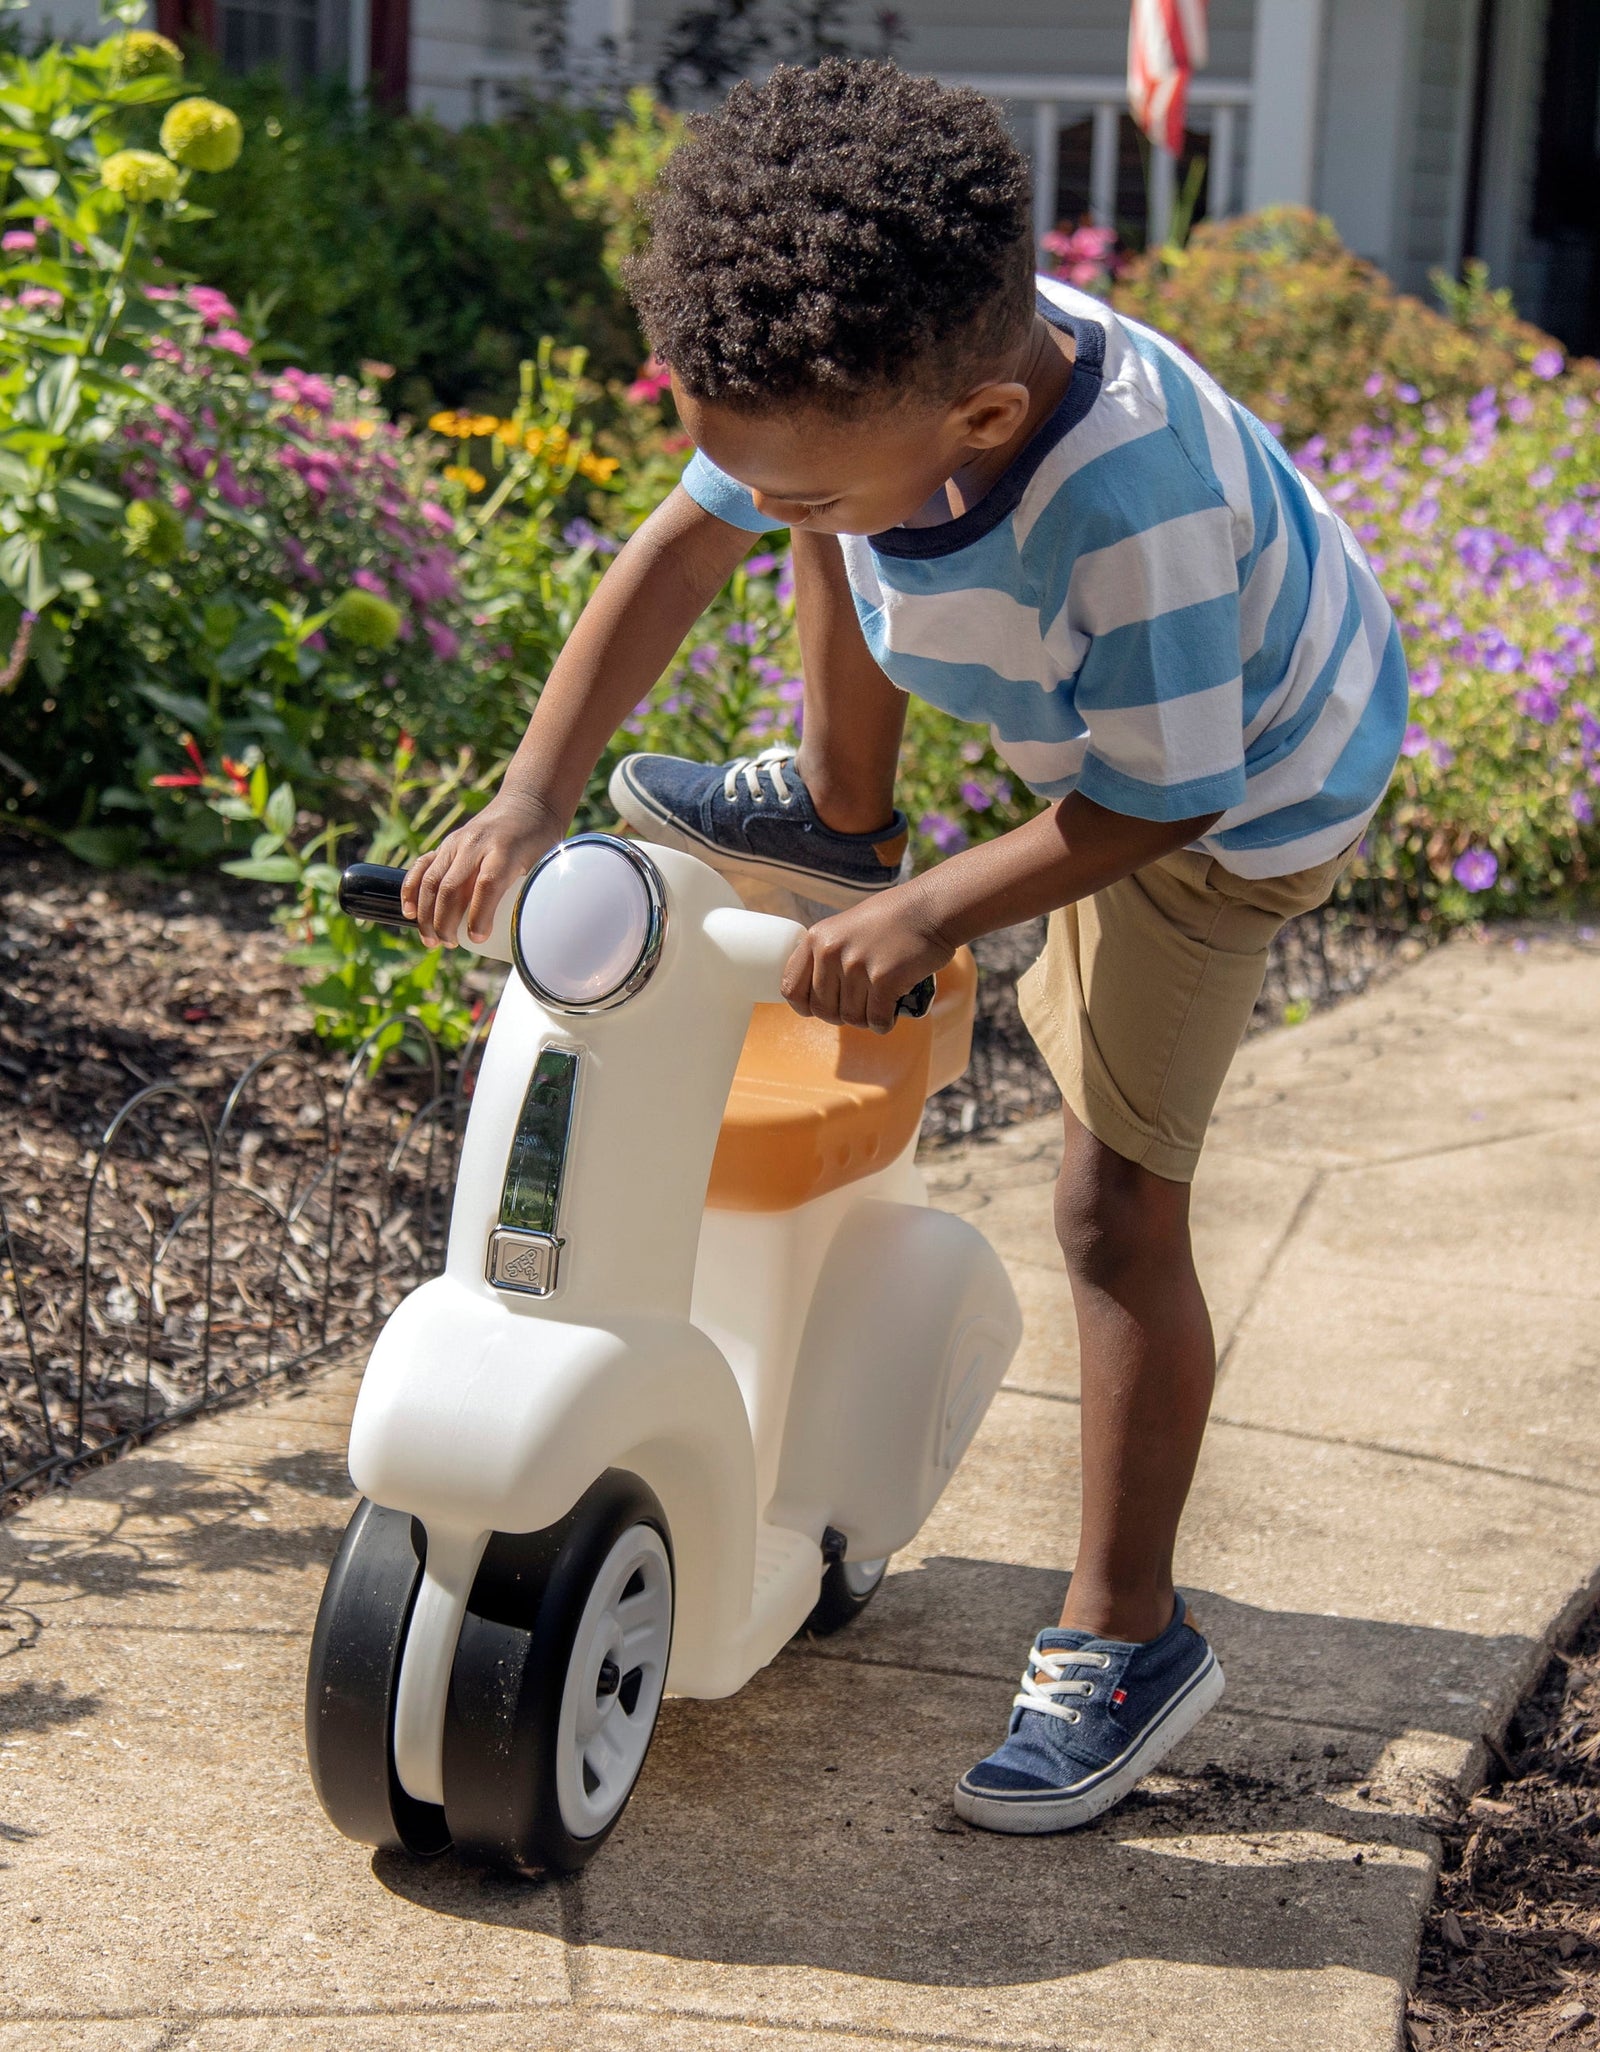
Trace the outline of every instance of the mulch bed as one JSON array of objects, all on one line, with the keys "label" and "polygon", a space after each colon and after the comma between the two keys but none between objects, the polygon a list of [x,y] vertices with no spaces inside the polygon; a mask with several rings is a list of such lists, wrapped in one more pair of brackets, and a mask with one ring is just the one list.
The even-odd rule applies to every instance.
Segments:
[{"label": "mulch bed", "polygon": [[1424,1933],[1417,1990],[1407,2014],[1410,2046],[1454,2052],[1532,2052],[1554,2044],[1580,2052],[1600,2045],[1600,1611],[1597,1606],[1520,1706],[1497,1752],[1490,1781],[1445,1835],[1443,1865],[1435,1902]]}]

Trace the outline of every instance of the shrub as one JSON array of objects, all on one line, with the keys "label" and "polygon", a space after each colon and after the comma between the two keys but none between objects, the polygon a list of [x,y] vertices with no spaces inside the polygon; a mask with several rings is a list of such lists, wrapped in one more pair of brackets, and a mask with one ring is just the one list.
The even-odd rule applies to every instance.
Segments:
[{"label": "shrub", "polygon": [[365,362],[389,364],[391,403],[418,418],[444,404],[509,409],[517,389],[517,363],[533,354],[541,336],[585,346],[606,375],[619,375],[639,357],[638,329],[602,258],[605,228],[577,211],[549,168],[551,157],[574,158],[603,134],[598,117],[540,102],[512,120],[451,131],[431,120],[352,102],[343,90],[323,84],[291,98],[270,73],[225,83],[243,122],[243,152],[208,188],[215,218],[189,226],[169,255],[245,304],[269,309],[275,339],[306,364],[354,377]]},{"label": "shrub", "polygon": [[1424,401],[1447,403],[1522,372],[1551,339],[1516,317],[1507,293],[1490,290],[1483,266],[1474,266],[1464,286],[1436,277],[1447,310],[1441,314],[1396,291],[1379,271],[1344,248],[1330,221],[1303,209],[1277,206],[1251,216],[1198,226],[1183,250],[1161,249],[1132,260],[1112,293],[1116,306],[1173,338],[1293,447],[1318,434],[1338,440],[1385,410],[1375,378],[1390,392],[1403,387]]},{"label": "shrub", "polygon": [[1412,671],[1415,712],[1393,784],[1363,851],[1362,870],[1398,882],[1422,916],[1455,921],[1487,910],[1528,911],[1560,904],[1593,875],[1600,852],[1600,703],[1596,637],[1600,630],[1600,410],[1550,347],[1537,356],[1529,374],[1480,390],[1466,408],[1451,412],[1394,398],[1396,423],[1361,428],[1338,450],[1314,439],[1299,460],[1362,540],[1399,613]]}]

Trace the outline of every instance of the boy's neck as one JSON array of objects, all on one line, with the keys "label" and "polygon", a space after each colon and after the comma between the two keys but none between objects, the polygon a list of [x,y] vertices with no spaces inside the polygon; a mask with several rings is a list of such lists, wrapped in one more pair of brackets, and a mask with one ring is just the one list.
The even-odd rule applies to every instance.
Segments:
[{"label": "boy's neck", "polygon": [[936,494],[927,511],[931,521],[958,517],[980,502],[1061,402],[1071,382],[1076,356],[1075,337],[1036,312],[1032,331],[1015,374],[1017,381],[1026,385],[1031,396],[1027,411],[1013,435],[997,448],[974,451],[971,460],[959,466],[945,487],[943,509]]}]

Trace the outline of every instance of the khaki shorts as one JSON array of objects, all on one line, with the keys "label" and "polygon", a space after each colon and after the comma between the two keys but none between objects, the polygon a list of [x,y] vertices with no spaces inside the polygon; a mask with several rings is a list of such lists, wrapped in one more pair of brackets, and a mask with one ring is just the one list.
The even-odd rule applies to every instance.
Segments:
[{"label": "khaki shorts", "polygon": [[1045,951],[1018,984],[1022,1016],[1078,1121],[1113,1151],[1171,1181],[1191,1181],[1217,1097],[1263,986],[1269,945],[1287,921],[1326,902],[1354,853],[1354,846],[1322,866],[1262,880],[1239,877],[1205,854],[1182,849],[1050,917]]}]

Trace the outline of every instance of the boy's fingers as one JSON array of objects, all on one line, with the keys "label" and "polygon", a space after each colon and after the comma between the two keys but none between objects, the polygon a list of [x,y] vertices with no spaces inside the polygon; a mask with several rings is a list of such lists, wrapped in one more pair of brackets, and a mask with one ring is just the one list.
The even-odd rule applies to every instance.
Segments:
[{"label": "boy's fingers", "polygon": [[507,866],[503,860],[490,859],[480,869],[472,893],[467,915],[467,933],[469,938],[480,943],[490,938],[495,910],[508,884]]},{"label": "boy's fingers", "polygon": [[809,935],[796,945],[785,968],[780,987],[782,998],[800,1015],[809,1017],[811,1010],[812,958]]},{"label": "boy's fingers", "polygon": [[428,851],[416,859],[409,868],[402,884],[401,893],[402,909],[409,920],[415,921],[417,917],[420,884],[434,862],[436,851]]}]

